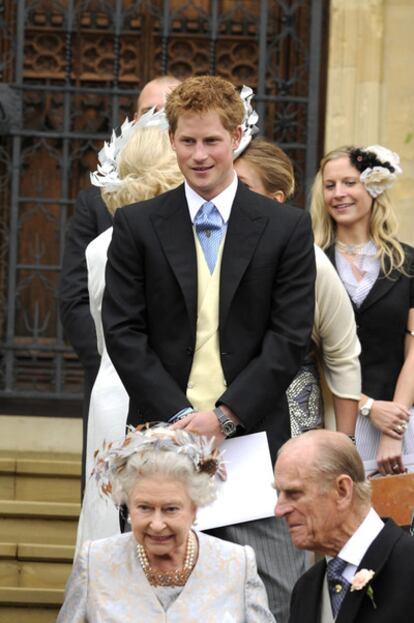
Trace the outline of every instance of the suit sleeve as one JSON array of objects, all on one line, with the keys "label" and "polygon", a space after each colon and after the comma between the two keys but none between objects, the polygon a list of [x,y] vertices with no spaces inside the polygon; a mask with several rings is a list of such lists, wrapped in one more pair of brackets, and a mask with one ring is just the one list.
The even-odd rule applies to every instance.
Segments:
[{"label": "suit sleeve", "polygon": [[64,602],[58,616],[56,623],[88,623],[87,612],[88,575],[88,566],[90,545],[91,541],[85,543],[76,559],[75,560],[72,571],[66,586]]},{"label": "suit sleeve", "polygon": [[149,335],[149,325],[151,321],[147,314],[145,272],[145,245],[133,233],[122,208],[116,212],[112,240],[108,252],[106,271],[106,285],[102,308],[102,317],[107,348],[111,359],[133,403],[139,406],[140,414],[148,420],[168,421],[172,416],[182,409],[191,406],[185,394],[163,365],[158,355],[151,346]]},{"label": "suit sleeve", "polygon": [[278,264],[271,294],[271,305],[268,328],[263,337],[260,353],[238,374],[218,401],[229,406],[238,416],[247,430],[251,430],[263,417],[263,413],[274,412],[281,400],[285,400],[285,392],[298,370],[309,347],[310,337],[314,319],[315,261],[312,233],[309,214],[301,213],[286,242]]},{"label": "suit sleeve", "polygon": [[83,190],[77,197],[75,209],[69,228],[65,244],[60,285],[60,306],[61,320],[66,336],[76,352],[87,374],[93,379],[97,374],[100,359],[97,351],[95,327],[89,308],[88,282],[85,252],[87,246],[98,234],[98,228],[96,218],[92,210],[88,208],[87,196]]}]

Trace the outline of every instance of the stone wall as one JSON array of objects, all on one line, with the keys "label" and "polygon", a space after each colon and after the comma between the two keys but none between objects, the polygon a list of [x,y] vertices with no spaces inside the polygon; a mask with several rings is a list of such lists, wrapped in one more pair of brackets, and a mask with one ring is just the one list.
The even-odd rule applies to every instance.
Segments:
[{"label": "stone wall", "polygon": [[400,222],[400,238],[414,245],[414,37],[413,33],[414,17],[414,0],[331,0],[330,17],[328,82],[325,136],[325,152],[344,144],[367,145],[381,143],[400,154],[403,174],[393,189],[393,198],[396,204]]}]

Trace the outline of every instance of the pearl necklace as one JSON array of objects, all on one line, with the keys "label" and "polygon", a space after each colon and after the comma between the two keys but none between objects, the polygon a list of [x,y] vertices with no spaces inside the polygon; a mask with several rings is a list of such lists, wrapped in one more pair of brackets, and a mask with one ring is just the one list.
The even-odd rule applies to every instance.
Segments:
[{"label": "pearl necklace", "polygon": [[137,544],[136,548],[138,559],[145,574],[150,584],[154,586],[184,586],[194,567],[197,543],[194,533],[190,531],[187,542],[186,556],[183,568],[162,572],[153,570],[150,566],[148,558],[143,545]]},{"label": "pearl necklace", "polygon": [[368,241],[358,244],[351,244],[345,243],[339,240],[336,240],[336,247],[341,253],[353,256],[359,255],[367,243]]}]

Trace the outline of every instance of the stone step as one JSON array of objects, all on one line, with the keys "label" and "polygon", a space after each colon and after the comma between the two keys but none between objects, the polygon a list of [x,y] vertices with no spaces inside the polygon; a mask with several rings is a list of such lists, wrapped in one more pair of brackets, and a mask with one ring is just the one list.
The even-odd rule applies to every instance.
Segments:
[{"label": "stone step", "polygon": [[60,503],[25,501],[10,501],[0,500],[0,535],[3,542],[13,543],[26,542],[51,545],[74,545],[76,540],[76,531],[78,518],[80,510],[80,503]]},{"label": "stone step", "polygon": [[78,502],[80,498],[80,474],[81,468],[79,460],[73,460],[34,458],[28,459],[9,457],[0,457],[0,499],[11,500],[28,500],[59,502]]},{"label": "stone step", "polygon": [[28,543],[0,543],[0,587],[9,587],[48,588],[64,589],[71,570],[74,551],[74,547],[62,545],[56,546]]},{"label": "stone step", "polygon": [[55,623],[58,611],[63,601],[64,591],[59,589],[26,588],[14,587],[0,587],[0,623]]}]

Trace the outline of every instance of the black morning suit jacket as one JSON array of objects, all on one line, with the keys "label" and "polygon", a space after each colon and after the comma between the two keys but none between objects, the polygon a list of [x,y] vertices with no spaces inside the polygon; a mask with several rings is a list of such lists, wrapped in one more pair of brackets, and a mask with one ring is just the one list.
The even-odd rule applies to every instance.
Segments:
[{"label": "black morning suit jacket", "polygon": [[[291,434],[285,391],[298,369],[307,350],[313,321],[315,264],[309,215],[301,210],[282,205],[252,192],[239,182],[228,225],[221,267],[219,317],[219,338],[221,361],[227,386],[217,402],[228,405],[240,418],[247,432],[267,431],[273,458],[277,449]],[[185,394],[195,349],[197,310],[197,266],[193,231],[183,185],[156,198],[122,208],[116,212],[106,271],[106,288],[103,301],[103,322],[108,352],[130,397],[129,423],[134,425],[147,421],[166,421],[180,410],[190,405]]]},{"label": "black morning suit jacket", "polygon": [[[389,519],[380,533],[367,550],[358,568],[372,570],[376,573],[371,582],[376,609],[364,590],[347,592],[336,618],[336,623],[410,623],[414,616],[414,539],[397,526]],[[326,569],[326,562],[324,558],[310,568],[297,582],[292,593],[289,623],[319,623],[323,582]]]},{"label": "black morning suit jacket", "polygon": [[[404,346],[409,308],[414,307],[414,249],[408,245],[403,244],[406,255],[406,271],[411,277],[405,275],[395,269],[387,278],[381,270],[378,278],[360,307],[356,307],[351,300],[354,310],[358,337],[361,344],[361,353],[360,357],[362,380],[362,392],[367,395],[378,400],[393,400],[394,393],[399,373],[404,362]],[[335,267],[335,246],[333,245],[325,251]]]},{"label": "black morning suit jacket", "polygon": [[65,244],[60,285],[60,307],[61,319],[65,335],[75,350],[85,370],[85,382],[92,387],[99,367],[100,357],[97,351],[96,333],[89,306],[88,280],[85,253],[86,248],[93,239],[112,225],[112,217],[102,199],[99,188],[92,186],[78,193],[73,216],[70,222]]}]

